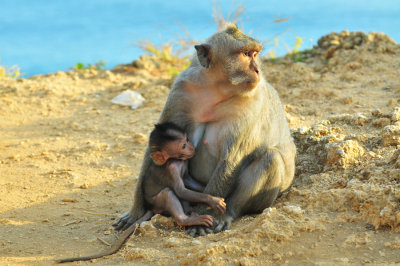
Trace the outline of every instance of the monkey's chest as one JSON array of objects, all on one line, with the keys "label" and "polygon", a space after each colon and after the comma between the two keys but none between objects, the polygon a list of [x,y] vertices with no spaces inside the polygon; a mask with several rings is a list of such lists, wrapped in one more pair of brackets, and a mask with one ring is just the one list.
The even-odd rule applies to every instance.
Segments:
[{"label": "monkey's chest", "polygon": [[224,139],[222,135],[222,127],[218,125],[210,125],[206,127],[203,137],[202,141],[199,144],[203,146],[204,150],[208,155],[213,157],[217,159],[219,158],[221,147],[223,143]]},{"label": "monkey's chest", "polygon": [[207,183],[213,172],[219,160],[220,153],[223,143],[223,139],[221,133],[221,128],[216,124],[212,125],[210,124],[203,124],[202,133],[199,137],[196,149],[195,155],[190,161],[189,171],[194,178],[200,182]]}]

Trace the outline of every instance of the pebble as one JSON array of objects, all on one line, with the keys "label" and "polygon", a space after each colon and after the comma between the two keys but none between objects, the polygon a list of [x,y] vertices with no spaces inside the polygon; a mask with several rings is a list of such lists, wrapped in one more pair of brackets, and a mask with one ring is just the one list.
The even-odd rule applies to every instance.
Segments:
[{"label": "pebble", "polygon": [[273,260],[278,261],[282,259],[282,256],[280,254],[276,254],[274,255],[273,256]]},{"label": "pebble", "polygon": [[89,187],[90,186],[86,183],[83,184],[79,187],[82,189],[88,189]]}]

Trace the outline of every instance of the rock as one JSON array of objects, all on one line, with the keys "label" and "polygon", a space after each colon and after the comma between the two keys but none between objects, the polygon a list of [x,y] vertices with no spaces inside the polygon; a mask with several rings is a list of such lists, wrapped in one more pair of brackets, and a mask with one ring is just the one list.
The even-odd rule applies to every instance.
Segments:
[{"label": "rock", "polygon": [[86,183],[83,184],[79,187],[82,189],[88,189],[89,187],[90,186]]},{"label": "rock", "polygon": [[364,155],[365,152],[363,147],[356,141],[352,140],[347,140],[345,141],[336,142],[332,143],[328,143],[326,146],[327,154],[327,161],[328,165],[336,165],[340,167],[345,169],[348,165],[356,162],[360,157]]},{"label": "rock", "polygon": [[383,33],[379,33],[371,32],[368,34],[361,32],[352,32],[344,31],[340,33],[334,32],[324,36],[319,39],[317,43],[319,48],[326,50],[333,49],[355,49],[359,47],[365,47],[369,51],[380,53],[396,53],[400,50],[396,42],[392,40],[389,36]]},{"label": "rock", "polygon": [[191,243],[194,245],[198,246],[202,244],[201,243],[199,240],[193,240]]},{"label": "rock", "polygon": [[282,258],[283,257],[279,254],[274,254],[273,256],[273,260],[278,261],[280,261]]},{"label": "rock", "polygon": [[376,127],[384,127],[390,124],[390,119],[386,118],[380,118],[373,120],[372,125]]},{"label": "rock", "polygon": [[400,249],[400,238],[398,237],[396,237],[395,241],[391,242],[385,242],[385,244],[384,245],[389,248],[394,249]]},{"label": "rock", "polygon": [[382,136],[383,144],[384,146],[399,145],[400,145],[400,126],[396,125],[387,125],[389,126],[385,126],[382,132]]},{"label": "rock", "polygon": [[371,234],[367,232],[362,232],[364,233],[357,234],[353,234],[347,237],[344,243],[346,245],[353,244],[357,246],[370,244],[369,243],[371,242]]},{"label": "rock", "polygon": [[343,103],[346,104],[352,104],[354,102],[353,97],[349,96],[345,96],[347,97],[343,98]]},{"label": "rock", "polygon": [[306,134],[309,130],[311,128],[304,126],[300,128],[299,129],[299,133],[303,135],[304,134]]},{"label": "rock", "polygon": [[394,164],[396,168],[400,168],[400,149],[396,149],[392,156],[391,157],[389,163]]},{"label": "rock", "polygon": [[286,213],[296,216],[300,216],[304,214],[304,210],[300,209],[302,208],[298,206],[287,205],[289,206],[284,206],[283,209]]},{"label": "rock", "polygon": [[173,238],[169,238],[166,242],[165,246],[169,248],[170,247],[175,247],[180,245],[181,243],[181,241],[176,238],[172,237]]},{"label": "rock", "polygon": [[395,122],[400,120],[400,107],[395,107],[392,113],[391,118],[392,121]]},{"label": "rock", "polygon": [[160,251],[156,249],[152,248],[133,248],[128,251],[129,252],[125,255],[125,259],[133,261],[131,260],[143,259],[144,261],[151,262],[155,261],[156,259],[160,257]]},{"label": "rock", "polygon": [[150,221],[146,221],[141,223],[137,230],[142,234],[145,236],[149,237],[153,237],[153,238],[158,236],[158,229],[154,227],[153,223]]},{"label": "rock", "polygon": [[174,227],[175,225],[174,219],[171,217],[166,217],[159,214],[157,214],[152,217],[151,221],[154,225],[164,227]]},{"label": "rock", "polygon": [[144,134],[142,134],[138,133],[140,134],[136,134],[132,137],[134,137],[134,143],[137,144],[142,144],[147,142],[148,138],[148,136]]},{"label": "rock", "polygon": [[337,115],[329,117],[328,120],[332,123],[340,122],[344,122],[348,124],[354,124],[362,126],[368,121],[368,119],[365,115],[361,114],[353,114],[355,115],[349,114],[339,114],[341,115]]}]

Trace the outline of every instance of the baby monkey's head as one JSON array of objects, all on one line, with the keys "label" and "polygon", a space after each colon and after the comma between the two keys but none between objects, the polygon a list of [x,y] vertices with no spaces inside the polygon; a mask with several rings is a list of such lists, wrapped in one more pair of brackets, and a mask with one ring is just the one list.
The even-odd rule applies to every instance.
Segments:
[{"label": "baby monkey's head", "polygon": [[151,133],[149,143],[151,156],[154,162],[159,165],[163,165],[170,159],[186,160],[193,157],[195,150],[194,146],[189,142],[187,135],[185,131],[175,124],[170,122],[164,122],[166,123],[156,124],[155,127]]}]

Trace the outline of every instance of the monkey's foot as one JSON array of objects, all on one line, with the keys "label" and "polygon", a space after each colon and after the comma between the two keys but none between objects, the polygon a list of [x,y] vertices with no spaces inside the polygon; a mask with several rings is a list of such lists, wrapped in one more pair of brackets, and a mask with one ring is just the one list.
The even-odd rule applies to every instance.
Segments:
[{"label": "monkey's foot", "polygon": [[232,221],[233,223],[234,218],[233,216],[226,214],[219,219],[219,220],[214,223],[215,227],[214,228],[214,233],[218,233],[222,231],[228,230],[231,225]]},{"label": "monkey's foot", "polygon": [[202,236],[213,233],[218,233],[227,230],[230,226],[233,220],[234,220],[233,216],[225,214],[218,218],[220,219],[214,219],[213,222],[213,227],[209,228],[202,226],[193,226],[188,228],[187,230],[187,234],[193,237]]},{"label": "monkey's foot", "polygon": [[115,229],[119,231],[120,230],[124,231],[125,230],[136,221],[131,215],[130,212],[126,212],[121,216],[119,220],[118,220],[112,225],[116,228]]}]

